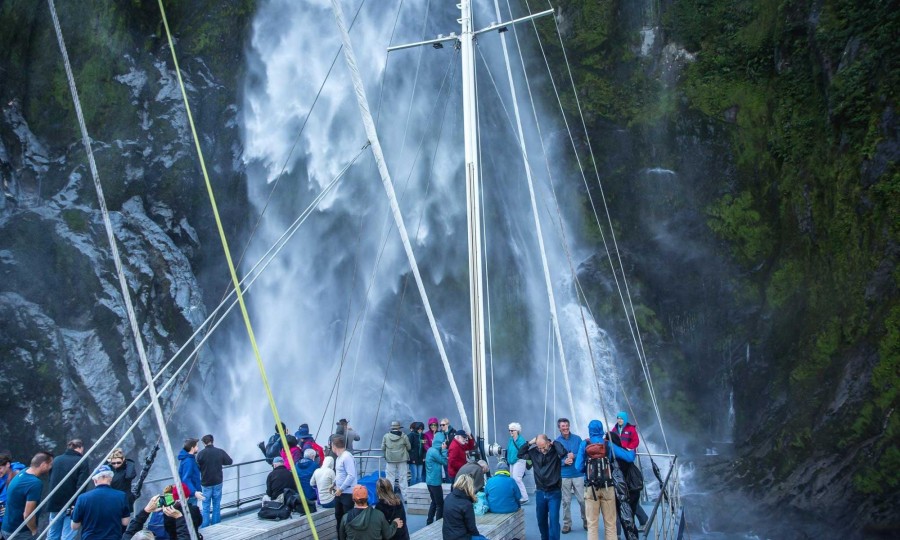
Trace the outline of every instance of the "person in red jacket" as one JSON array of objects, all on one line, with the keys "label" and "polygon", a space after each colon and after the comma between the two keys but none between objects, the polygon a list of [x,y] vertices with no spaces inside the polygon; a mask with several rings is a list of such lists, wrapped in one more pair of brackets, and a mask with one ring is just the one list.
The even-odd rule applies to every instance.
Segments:
[{"label": "person in red jacket", "polygon": [[639,445],[639,437],[635,426],[628,423],[629,418],[627,412],[621,410],[617,415],[617,421],[612,431],[614,433],[618,434],[621,440],[621,445],[624,449],[635,451]]},{"label": "person in red jacket", "polygon": [[453,440],[450,445],[448,453],[448,472],[451,482],[455,479],[458,471],[461,467],[467,463],[467,459],[466,452],[475,449],[475,440],[462,430],[457,430]]}]

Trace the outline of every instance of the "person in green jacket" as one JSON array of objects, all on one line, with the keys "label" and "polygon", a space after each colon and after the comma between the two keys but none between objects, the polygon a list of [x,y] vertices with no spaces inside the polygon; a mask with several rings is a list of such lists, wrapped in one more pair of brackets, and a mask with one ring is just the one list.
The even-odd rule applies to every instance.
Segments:
[{"label": "person in green jacket", "polygon": [[507,446],[506,457],[508,463],[510,467],[511,475],[518,487],[521,495],[520,504],[526,504],[529,499],[523,480],[527,469],[526,461],[518,459],[518,452],[520,448],[527,445],[527,441],[521,434],[521,425],[517,422],[513,422],[508,425],[510,435]]},{"label": "person in green jacket", "polygon": [[364,485],[358,485],[353,488],[352,498],[355,507],[343,516],[338,533],[339,540],[387,540],[393,537],[398,528],[404,527],[403,519],[397,518],[389,523],[381,511],[368,506],[368,491]]}]

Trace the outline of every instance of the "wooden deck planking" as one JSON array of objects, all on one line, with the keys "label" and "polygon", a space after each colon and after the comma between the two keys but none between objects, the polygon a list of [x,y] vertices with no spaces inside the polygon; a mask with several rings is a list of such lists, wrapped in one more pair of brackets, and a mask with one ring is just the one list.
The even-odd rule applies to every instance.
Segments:
[{"label": "wooden deck planking", "polygon": [[[489,513],[482,516],[476,516],[477,527],[480,533],[491,540],[502,540],[525,539],[525,518],[523,509],[519,509],[516,513],[500,514]],[[430,525],[411,534],[411,540],[442,540],[442,519]]]},{"label": "wooden deck planking", "polygon": [[[313,538],[306,516],[302,514],[293,514],[291,519],[279,521],[260,520],[254,512],[220,523],[200,530],[206,540],[249,540],[253,539],[292,540],[305,540]],[[312,516],[320,540],[330,540],[337,537],[336,526],[333,509],[321,509]]]},{"label": "wooden deck planking", "polygon": [[[408,487],[405,497],[406,501],[406,510],[408,514],[412,514],[423,515],[427,514],[431,501],[426,483],[420,483],[413,486]],[[442,486],[444,498],[449,494],[451,488],[450,484],[444,483]]]}]

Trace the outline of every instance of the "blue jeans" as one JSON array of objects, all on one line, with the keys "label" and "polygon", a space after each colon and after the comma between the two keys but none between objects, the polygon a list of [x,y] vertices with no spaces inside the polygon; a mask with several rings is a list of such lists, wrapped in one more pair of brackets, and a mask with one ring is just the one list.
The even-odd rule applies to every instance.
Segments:
[{"label": "blue jeans", "polygon": [[220,511],[222,495],[222,490],[223,484],[219,484],[212,486],[202,486],[201,490],[205,498],[202,503],[202,509],[203,519],[201,527],[206,527],[210,525],[215,525],[221,521],[221,511]]},{"label": "blue jeans", "polygon": [[[71,517],[63,515],[59,520],[52,524],[48,531],[47,540],[73,540],[77,537],[78,531],[71,529]],[[52,512],[49,515],[51,521],[64,511],[60,512]],[[27,528],[22,530],[27,532]]]},{"label": "blue jeans", "polygon": [[560,522],[561,490],[551,491],[535,490],[536,504],[536,512],[537,520],[540,532],[541,540],[560,540]]},{"label": "blue jeans", "polygon": [[411,486],[425,481],[423,467],[423,465],[417,464],[408,464],[410,475],[409,485]]}]

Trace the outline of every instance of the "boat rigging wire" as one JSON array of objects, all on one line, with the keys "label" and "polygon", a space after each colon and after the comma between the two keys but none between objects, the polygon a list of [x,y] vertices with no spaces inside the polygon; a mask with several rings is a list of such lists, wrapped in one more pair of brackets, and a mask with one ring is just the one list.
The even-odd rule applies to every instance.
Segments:
[{"label": "boat rigging wire", "polygon": [[[566,116],[555,80],[535,21],[531,21],[534,31],[551,83],[578,165],[609,262],[620,298],[626,315],[626,320],[633,338],[639,359],[648,387],[652,405],[656,414],[667,453],[669,449],[650,372],[639,336],[639,331],[635,328],[637,324],[629,291],[623,292],[609,246],[607,242],[587,180],[570,125]],[[590,141],[583,113],[571,69],[556,19],[553,17],[562,50],[572,86],[573,92],[589,149],[606,214],[612,237],[616,238],[605,196]],[[616,241],[615,249],[620,265],[620,270],[624,276],[620,252]],[[625,299],[626,293],[632,307],[630,312]],[[532,8],[527,6],[530,15]]]},{"label": "boat rigging wire", "polygon": [[412,248],[390,175],[384,157],[381,146],[368,105],[364,87],[362,83],[350,38],[343,20],[343,11],[339,0],[331,0],[336,22],[339,28],[344,46],[343,51],[353,84],[358,105],[369,141],[378,166],[380,176],[391,206],[392,213],[419,290],[450,386],[465,429],[468,430],[468,419],[443,345],[443,341],[436,322]]},{"label": "boat rigging wire", "polygon": [[[364,309],[357,317],[350,335],[349,341],[352,342],[362,319],[363,328],[359,331],[362,335],[366,324],[369,305],[369,295],[375,283],[376,276],[388,241],[388,233],[394,228],[389,212],[385,217],[380,238],[380,247],[364,296]],[[438,96],[442,95],[445,86],[449,89],[455,79],[456,56],[452,54],[443,76]],[[400,196],[401,201],[405,199],[413,173],[415,169],[415,165],[422,150],[426,139],[423,132]],[[343,365],[348,354],[349,347],[342,355],[337,377],[341,375]],[[436,100],[428,116],[436,116],[438,105],[441,100]],[[333,387],[339,383],[336,379],[326,405],[326,412],[332,398],[335,394]],[[318,428],[320,429],[324,420],[324,416]],[[434,149],[436,155],[437,144]],[[443,125],[443,119],[440,124]],[[431,162],[434,163],[434,157]]]},{"label": "boat rigging wire", "polygon": [[[113,228],[99,176],[76,85],[55,6],[54,0],[47,0],[57,40],[63,60],[68,84],[74,104],[75,111],[95,188],[107,238],[109,245],[126,311],[143,374],[146,380],[155,418],[162,437],[166,442],[166,454],[168,463],[179,494],[185,502],[187,498],[180,477],[162,409],[160,405],[156,388],[132,301],[128,283],[124,271]],[[198,540],[196,531],[192,523],[187,527],[192,540]],[[13,531],[13,536],[26,525],[27,519]]]},{"label": "boat rigging wire", "polygon": [[[168,41],[188,120],[198,156],[200,165],[229,272],[231,276],[244,322],[257,365],[283,447],[288,448],[286,436],[271,389],[256,339],[235,266],[232,258],[212,187],[190,106],[174,46],[174,41],[172,37],[162,0],[158,0],[162,20]],[[314,540],[319,540],[315,524],[309,511],[308,502],[303,491],[291,453],[287,453],[288,463],[304,509]],[[145,370],[149,372],[149,365]]]}]

